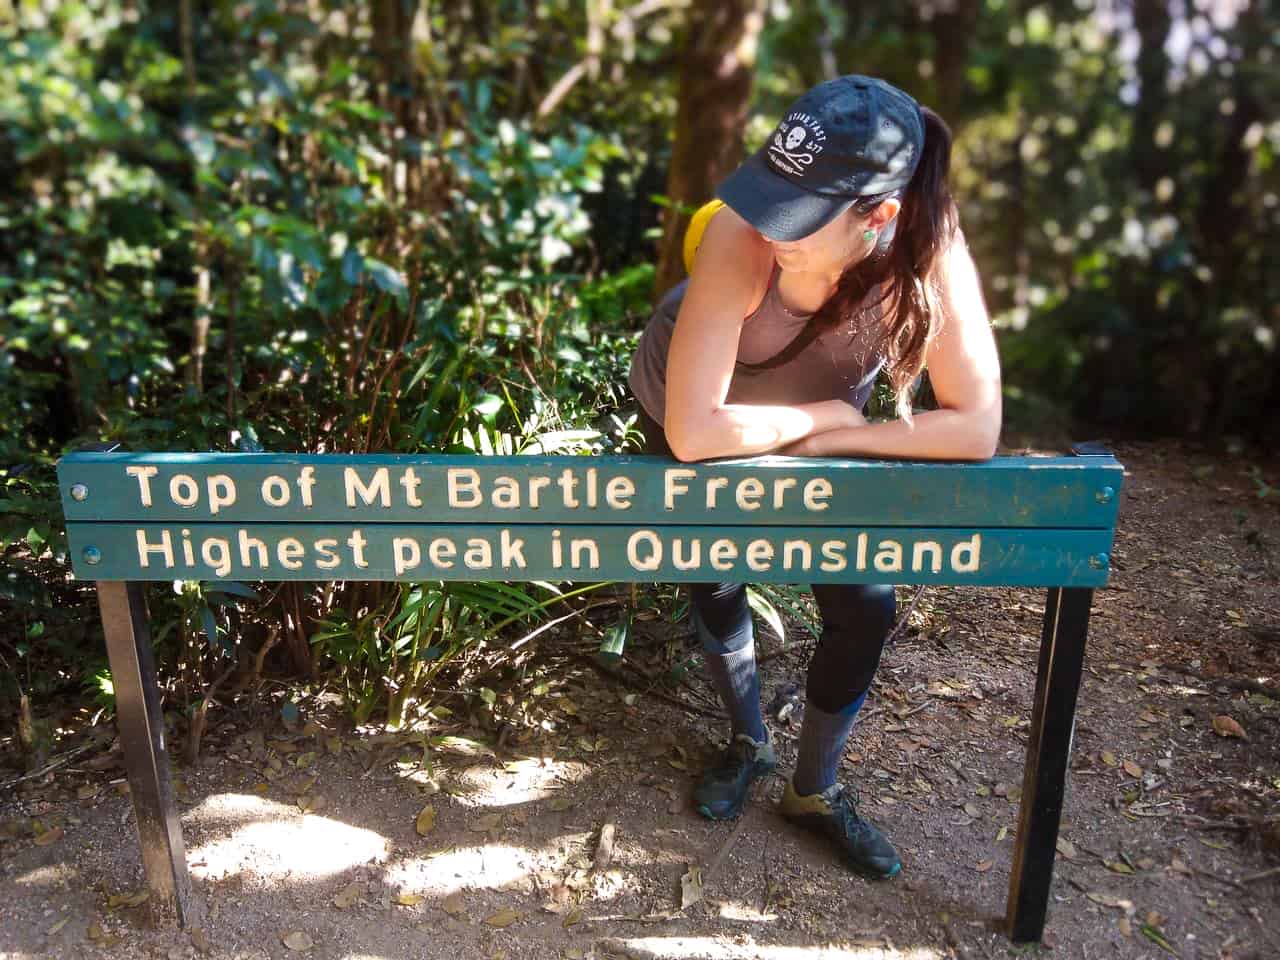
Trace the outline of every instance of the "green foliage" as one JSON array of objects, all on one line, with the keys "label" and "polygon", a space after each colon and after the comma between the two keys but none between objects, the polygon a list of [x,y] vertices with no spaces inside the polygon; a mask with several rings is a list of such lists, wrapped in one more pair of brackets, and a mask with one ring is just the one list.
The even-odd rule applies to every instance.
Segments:
[{"label": "green foliage", "polygon": [[[102,686],[91,589],[69,581],[53,461],[72,446],[106,441],[140,449],[605,453],[638,450],[639,434],[624,383],[631,352],[654,295],[652,233],[665,174],[687,4],[608,5],[504,0],[457,5],[319,0],[303,8],[257,0],[166,5],[79,0],[17,6],[0,24],[0,533],[5,569],[0,595],[13,612],[0,627],[1,696]],[[1000,336],[1009,414],[1029,431],[1068,428],[1072,414],[1115,429],[1266,436],[1280,391],[1275,350],[1279,274],[1271,268],[1280,222],[1276,122],[1264,107],[1279,101],[1274,15],[1260,2],[1209,18],[1193,4],[1135,26],[1125,4],[1049,3],[859,4],[798,0],[772,5],[761,41],[749,145],[758,145],[794,94],[836,70],[882,74],[940,110],[956,131],[953,184]],[[281,637],[272,665],[337,685],[357,715],[404,719],[489,645],[537,628],[563,600],[553,590],[440,584],[263,590],[257,599],[195,583],[152,596],[161,670],[188,700],[233,663],[247,671],[259,645]],[[756,601],[799,617],[791,595],[760,590]]]}]

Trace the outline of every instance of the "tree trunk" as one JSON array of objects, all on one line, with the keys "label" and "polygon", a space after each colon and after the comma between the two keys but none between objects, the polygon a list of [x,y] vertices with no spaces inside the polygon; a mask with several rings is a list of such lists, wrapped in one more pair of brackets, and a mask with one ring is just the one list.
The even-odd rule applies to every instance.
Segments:
[{"label": "tree trunk", "polygon": [[[1249,247],[1256,242],[1260,225],[1255,222],[1255,211],[1245,194],[1253,152],[1244,143],[1250,127],[1267,121],[1253,66],[1261,63],[1261,48],[1266,32],[1258,1],[1254,0],[1241,11],[1234,30],[1224,39],[1241,50],[1240,62],[1232,77],[1231,89],[1234,108],[1230,114],[1218,118],[1221,135],[1214,171],[1202,189],[1195,218],[1202,245],[1202,258],[1212,269],[1194,339],[1185,344],[1189,362],[1205,371],[1210,402],[1202,432],[1211,440],[1222,436],[1241,413],[1239,400],[1232,395],[1240,387],[1237,351],[1224,352],[1206,348],[1225,333],[1220,315],[1223,309],[1249,303],[1253,289],[1266,289],[1260,277],[1254,280]],[[1259,315],[1266,317],[1268,303],[1256,303]],[[1261,411],[1252,418],[1259,424],[1268,418]],[[1265,384],[1256,390],[1259,398],[1267,393]],[[1273,364],[1268,377],[1276,380]]]},{"label": "tree trunk", "polygon": [[[202,228],[197,226],[194,238],[195,284],[190,365],[187,372],[188,386],[197,396],[203,394],[204,360],[207,353],[211,318],[211,285],[209,244]],[[181,0],[179,7],[179,39],[184,72],[184,123],[195,123],[196,99],[199,90],[194,49],[194,33],[192,0]],[[203,188],[198,175],[199,171],[193,168],[194,191],[198,209],[203,207]]]},{"label": "tree trunk", "polygon": [[1167,173],[1171,153],[1156,144],[1157,130],[1166,111],[1168,92],[1169,59],[1164,48],[1172,25],[1168,0],[1133,0],[1133,23],[1141,41],[1136,63],[1140,89],[1139,98],[1134,111],[1130,154],[1139,185],[1149,193],[1154,192],[1158,180]]},{"label": "tree trunk", "polygon": [[934,108],[948,123],[956,132],[961,122],[966,91],[966,75],[970,44],[982,5],[980,0],[943,0],[934,10],[929,26],[933,41],[933,64]]},{"label": "tree trunk", "polygon": [[675,137],[665,193],[671,205],[664,211],[664,230],[659,253],[655,292],[659,297],[685,275],[682,259],[683,234],[690,218],[685,208],[710,200],[715,186],[741,162],[742,142],[754,72],[755,53],[764,20],[765,0],[696,0],[691,6],[680,71]]},{"label": "tree trunk", "polygon": [[420,154],[416,147],[406,150],[407,143],[415,143],[421,136],[418,96],[419,87],[414,54],[415,23],[419,12],[420,0],[372,0],[372,45],[381,82],[380,106],[395,117],[395,129],[392,133],[396,148],[392,153],[388,185],[390,193],[399,193],[407,203],[413,203],[420,193],[422,165]]}]

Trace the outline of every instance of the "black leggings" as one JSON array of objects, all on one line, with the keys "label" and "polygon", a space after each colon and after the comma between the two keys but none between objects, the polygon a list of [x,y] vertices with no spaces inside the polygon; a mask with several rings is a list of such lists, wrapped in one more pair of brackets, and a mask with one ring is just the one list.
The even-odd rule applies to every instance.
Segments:
[{"label": "black leggings", "polygon": [[[868,690],[877,668],[885,642],[895,620],[896,607],[894,589],[891,585],[843,584],[813,584],[812,590],[822,616],[823,630],[808,670],[806,692],[808,700],[824,712],[839,713]],[[720,653],[732,652],[750,642],[751,632],[741,628],[751,620],[744,584],[730,583],[690,583],[692,605],[711,636],[703,641]],[[672,456],[662,426],[640,409],[640,423],[646,439],[646,454]]]}]

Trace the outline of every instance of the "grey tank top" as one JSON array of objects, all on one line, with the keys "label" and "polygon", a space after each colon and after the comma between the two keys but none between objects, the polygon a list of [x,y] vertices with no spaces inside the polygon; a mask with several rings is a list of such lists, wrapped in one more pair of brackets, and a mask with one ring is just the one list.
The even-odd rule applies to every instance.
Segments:
[{"label": "grey tank top", "polygon": [[[879,304],[857,311],[855,318],[826,330],[786,363],[764,369],[753,369],[742,364],[758,364],[775,356],[802,331],[811,314],[794,314],[783,305],[778,290],[778,271],[776,264],[767,290],[756,310],[745,319],[740,335],[736,365],[727,395],[727,403],[790,405],[842,398],[861,411],[870,397],[878,372],[884,364],[876,349],[882,313]],[[687,279],[672,289],[660,302],[642,334],[631,364],[629,383],[633,393],[647,414],[660,424],[664,423],[667,357],[676,319],[687,285]],[[869,299],[877,300],[874,290]]]}]

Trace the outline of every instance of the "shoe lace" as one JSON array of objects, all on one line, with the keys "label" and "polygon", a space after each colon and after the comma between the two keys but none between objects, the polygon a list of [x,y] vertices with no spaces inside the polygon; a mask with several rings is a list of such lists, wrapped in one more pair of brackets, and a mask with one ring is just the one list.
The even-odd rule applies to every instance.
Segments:
[{"label": "shoe lace", "polygon": [[735,777],[743,766],[753,763],[757,757],[755,744],[741,737],[734,737],[726,746],[718,758],[713,770],[714,775],[719,779],[731,779]]},{"label": "shoe lace", "polygon": [[841,785],[837,794],[831,801],[831,807],[838,817],[843,826],[845,834],[851,839],[861,839],[869,835],[871,830],[870,824],[857,814],[856,805],[860,796],[854,791]]}]

